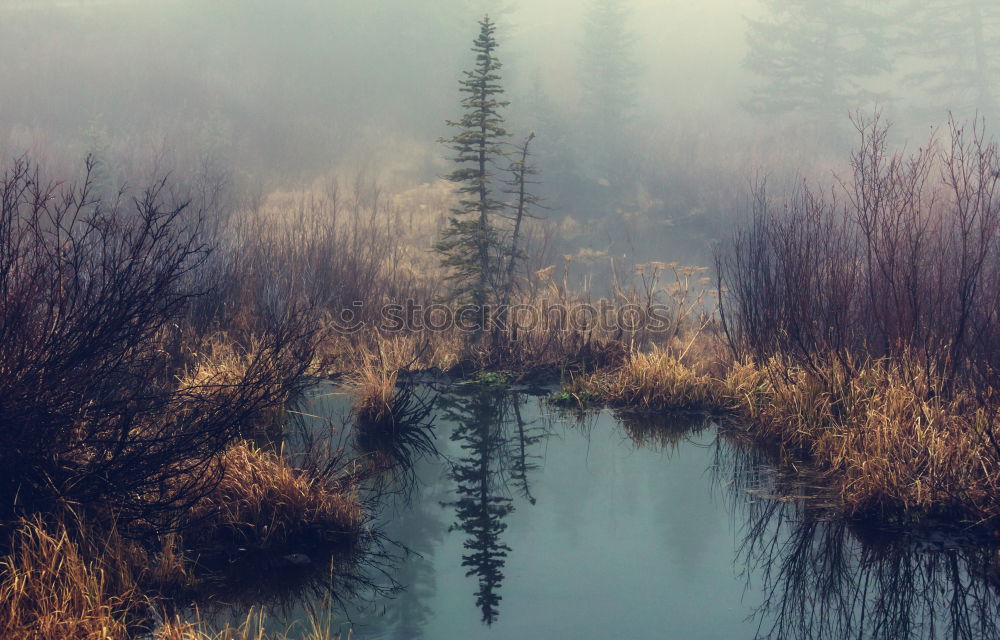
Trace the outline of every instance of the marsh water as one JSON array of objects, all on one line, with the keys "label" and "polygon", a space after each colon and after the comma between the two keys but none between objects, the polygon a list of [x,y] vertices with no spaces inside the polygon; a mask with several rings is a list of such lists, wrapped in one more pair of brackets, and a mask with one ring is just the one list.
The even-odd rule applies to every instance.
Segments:
[{"label": "marsh water", "polygon": [[[392,491],[379,500],[376,524],[392,557],[370,576],[376,588],[353,594],[338,606],[329,624],[356,639],[375,639],[674,638],[1000,638],[1000,572],[997,551],[982,534],[955,530],[909,535],[904,529],[860,527],[830,518],[822,487],[771,468],[768,458],[734,438],[708,416],[678,416],[655,423],[635,423],[606,412],[581,414],[553,409],[541,395],[493,386],[461,385],[423,391],[433,404],[430,432],[437,454],[414,455]],[[349,402],[331,386],[320,386],[307,401],[303,413],[330,416],[346,410]],[[285,623],[303,617],[309,602],[286,610]]]}]

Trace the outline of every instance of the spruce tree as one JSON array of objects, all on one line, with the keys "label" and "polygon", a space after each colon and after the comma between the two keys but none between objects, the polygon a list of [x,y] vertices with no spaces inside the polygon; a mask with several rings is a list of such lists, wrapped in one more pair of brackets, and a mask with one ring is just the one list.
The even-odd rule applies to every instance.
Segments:
[{"label": "spruce tree", "polygon": [[459,205],[451,210],[452,214],[434,249],[442,255],[441,263],[448,271],[447,279],[451,285],[450,300],[470,304],[479,309],[478,330],[485,329],[487,307],[494,297],[497,278],[502,274],[497,261],[504,255],[496,221],[506,205],[494,196],[493,174],[497,161],[505,156],[504,141],[508,136],[500,110],[509,104],[502,99],[503,90],[499,73],[501,65],[495,54],[497,46],[494,24],[487,15],[480,23],[480,32],[471,50],[477,55],[474,69],[464,72],[459,91],[465,95],[461,102],[464,112],[460,119],[447,124],[460,130],[453,136],[443,140],[456,154],[453,161],[460,167],[448,175],[447,179],[458,184]]}]

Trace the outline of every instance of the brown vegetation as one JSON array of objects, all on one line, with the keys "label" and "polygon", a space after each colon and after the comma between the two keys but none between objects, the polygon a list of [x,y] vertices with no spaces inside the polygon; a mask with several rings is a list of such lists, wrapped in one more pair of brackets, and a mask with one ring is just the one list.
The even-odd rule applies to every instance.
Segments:
[{"label": "brown vegetation", "polygon": [[[994,407],[981,405],[977,394],[944,395],[942,379],[915,380],[920,367],[887,359],[873,360],[844,367],[834,357],[824,360],[822,378],[792,362],[775,357],[761,364],[733,361],[722,376],[702,374],[664,349],[633,354],[622,367],[572,379],[562,386],[566,404],[605,404],[629,414],[651,415],[695,410],[725,413],[736,419],[726,421],[730,428],[768,446],[776,446],[784,461],[822,475],[824,484],[840,497],[840,511],[845,515],[918,522],[926,516],[984,524],[1000,519],[1000,457],[991,437],[997,418]],[[914,392],[915,384],[937,390],[930,398]]]},{"label": "brown vegetation", "polygon": [[[591,328],[530,330],[503,336],[503,347],[467,339],[460,331],[346,332],[339,320],[343,309],[358,309],[362,320],[371,323],[384,303],[408,299],[425,304],[434,301],[438,273],[414,238],[436,236],[435,219],[404,216],[403,199],[387,199],[374,187],[359,182],[348,197],[335,185],[321,198],[277,198],[208,224],[160,181],[131,203],[125,194],[109,202],[97,193],[89,173],[78,186],[46,182],[34,164],[18,160],[1,180],[0,279],[6,302],[0,317],[0,388],[0,439],[9,513],[3,513],[4,569],[0,582],[8,607],[7,637],[126,637],[162,597],[185,598],[206,587],[203,578],[213,555],[232,558],[233,548],[280,553],[314,545],[349,547],[365,523],[356,488],[366,475],[396,464],[353,464],[336,453],[295,463],[246,439],[265,442],[280,438],[284,407],[313,373],[352,372],[361,390],[357,414],[363,423],[393,427],[369,429],[360,449],[394,460],[415,447],[430,447],[423,418],[430,408],[396,387],[398,372],[417,369],[466,370],[508,364],[519,367],[575,361],[606,362],[616,340]],[[538,290],[566,303],[570,290],[542,274],[520,300],[539,301]],[[88,527],[55,525],[77,510]],[[526,245],[539,241],[536,229],[523,232]],[[98,548],[122,533],[130,542]],[[130,549],[130,556],[108,555],[112,549]],[[44,512],[47,520],[18,520]]]},{"label": "brown vegetation", "polygon": [[607,405],[639,413],[653,413],[676,410],[714,409],[720,406],[721,400],[715,380],[709,376],[698,374],[669,349],[658,347],[649,352],[635,352],[619,367],[571,379],[570,384],[564,384],[564,390],[582,402],[597,401]]},{"label": "brown vegetation", "polygon": [[330,615],[314,612],[310,613],[308,622],[279,632],[268,631],[267,616],[262,612],[251,612],[243,621],[237,624],[227,623],[220,628],[214,628],[203,621],[184,621],[177,619],[166,621],[151,640],[340,640],[341,634],[332,631],[333,625]]},{"label": "brown vegetation", "polygon": [[363,523],[354,478],[347,463],[334,456],[324,467],[292,464],[244,442],[278,426],[284,406],[302,386],[314,361],[317,331],[301,302],[252,310],[253,323],[228,323],[220,310],[212,317],[197,313],[212,286],[209,270],[212,238],[201,214],[193,211],[161,180],[132,199],[123,193],[109,198],[94,183],[92,162],[79,186],[48,181],[30,160],[16,160],[0,179],[0,358],[0,493],[4,499],[0,522],[1,636],[15,638],[127,638],[144,624],[163,596],[188,594],[200,582],[195,558],[224,541],[277,546],[304,539],[349,547]]},{"label": "brown vegetation", "polygon": [[[155,542],[159,549],[122,537],[116,530],[75,518],[70,524],[48,524],[40,518],[18,522],[7,554],[0,561],[0,635],[13,640],[127,640],[152,624],[151,613],[215,587],[205,579],[219,580],[216,571],[203,563],[220,552],[232,557],[238,548],[277,553],[317,549],[325,558],[332,549],[349,550],[365,523],[356,492],[356,482],[347,472],[322,474],[318,469],[294,468],[283,458],[244,443],[232,446],[222,457],[225,472],[212,489],[188,512],[180,534],[165,534]],[[171,620],[154,629],[152,638],[284,638],[263,632],[262,619],[210,632],[208,625],[197,621],[191,623]],[[311,631],[320,639],[322,629],[318,626]]]},{"label": "brown vegetation", "polygon": [[[113,502],[116,522],[134,536],[169,527],[218,475],[217,455],[262,413],[275,410],[301,385],[315,342],[300,313],[289,313],[274,321],[257,339],[240,347],[243,362],[219,375],[204,373],[206,358],[176,341],[187,332],[177,324],[191,301],[203,293],[192,277],[207,259],[200,218],[182,203],[170,205],[166,183],[158,182],[129,203],[124,194],[108,201],[95,192],[90,165],[79,187],[48,182],[31,162],[19,159],[0,179],[0,286],[4,300],[0,320],[0,480],[2,520],[83,505],[98,510]],[[177,380],[189,366],[192,372],[180,386]]]},{"label": "brown vegetation", "polygon": [[[952,123],[944,142],[933,139],[913,155],[888,152],[887,129],[877,120],[859,123],[860,145],[851,162],[852,176],[830,194],[806,187],[780,210],[769,201],[763,186],[757,189],[752,218],[718,257],[719,277],[725,291],[722,308],[726,334],[738,357],[751,356],[759,362],[778,354],[821,377],[827,355],[845,367],[883,356],[918,368],[924,382],[942,379],[945,393],[961,389],[986,391],[998,385],[1000,326],[997,317],[1000,283],[1000,151],[978,126],[970,129]],[[929,397],[934,389],[927,387],[914,391]]]},{"label": "brown vegetation", "polygon": [[[2,519],[9,550],[0,560],[1,631],[14,638],[126,638],[149,614],[148,604],[185,599],[200,589],[214,557],[230,563],[234,550],[281,554],[315,545],[350,546],[366,524],[356,488],[365,478],[406,466],[409,454],[434,449],[425,425],[430,406],[414,394],[407,377],[416,371],[562,373],[567,404],[601,402],[632,413],[720,409],[740,417],[738,428],[819,472],[840,495],[844,513],[917,520],[930,514],[980,523],[1000,519],[1000,438],[996,394],[1000,334],[1000,152],[980,133],[953,126],[945,149],[931,145],[909,158],[887,154],[884,128],[867,126],[841,196],[804,190],[779,212],[759,189],[752,218],[718,260],[721,314],[719,323],[701,269],[661,263],[641,264],[623,284],[610,263],[612,290],[603,297],[572,283],[573,256],[551,266],[551,228],[532,220],[523,231],[527,252],[544,258],[523,268],[505,327],[474,334],[455,326],[376,328],[383,305],[408,301],[425,307],[439,300],[442,272],[425,250],[438,233],[449,194],[434,190],[390,199],[369,183],[273,196],[207,228],[180,203],[169,205],[161,182],[132,204],[102,203],[88,188],[46,185],[29,162],[16,163],[0,184],[0,280],[7,302],[0,316],[0,464],[13,510]],[[281,440],[285,404],[315,375],[342,375],[355,389],[356,461],[329,450],[323,460],[291,460],[265,443]],[[159,629],[164,638],[263,638],[259,619],[210,635],[205,625],[173,619]],[[570,316],[585,303],[621,318],[625,310],[661,314],[656,329]],[[89,522],[114,521],[114,528],[57,525],[72,512]],[[645,423],[630,428],[638,442],[657,438]],[[664,446],[678,434],[662,433]]]}]

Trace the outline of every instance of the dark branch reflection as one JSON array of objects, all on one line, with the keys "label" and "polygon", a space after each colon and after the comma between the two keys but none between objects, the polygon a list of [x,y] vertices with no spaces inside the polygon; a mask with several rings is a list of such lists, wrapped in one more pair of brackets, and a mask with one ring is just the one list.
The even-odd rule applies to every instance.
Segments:
[{"label": "dark branch reflection", "polygon": [[854,638],[894,640],[950,638],[963,640],[1000,638],[1000,597],[997,548],[981,535],[967,532],[925,532],[919,535],[903,532],[875,531],[858,524],[832,518],[827,497],[820,485],[772,472],[761,476],[760,454],[721,437],[717,439],[716,481],[729,489],[729,498],[743,529],[736,562],[745,566],[749,589],[762,591],[764,601],[755,614],[758,638],[808,640]]}]

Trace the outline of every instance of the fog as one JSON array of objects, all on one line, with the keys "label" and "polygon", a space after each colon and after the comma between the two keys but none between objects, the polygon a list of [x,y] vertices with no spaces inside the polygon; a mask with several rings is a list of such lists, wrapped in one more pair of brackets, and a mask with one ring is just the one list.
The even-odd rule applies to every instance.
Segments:
[{"label": "fog", "polygon": [[828,176],[843,164],[854,140],[850,115],[880,109],[894,124],[895,142],[916,145],[949,117],[995,119],[1000,69],[1000,9],[992,0],[534,0],[432,0],[304,0],[293,2],[247,0],[0,0],[0,153],[5,159],[26,152],[48,165],[72,172],[89,152],[102,158],[120,182],[157,168],[182,177],[222,173],[233,191],[294,188],[338,172],[366,171],[394,191],[437,180],[450,170],[448,150],[436,142],[460,113],[458,79],[474,62],[469,48],[484,12],[497,20],[509,127],[518,139],[535,130],[540,190],[569,252],[586,246],[639,261],[656,258],[706,262],[711,245],[746,202],[749,183],[763,174],[780,183],[804,175]]}]

